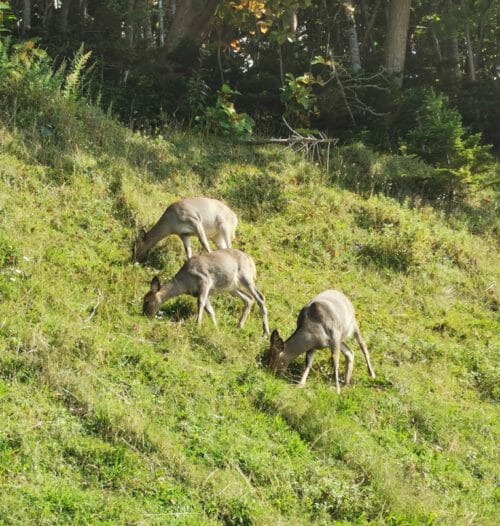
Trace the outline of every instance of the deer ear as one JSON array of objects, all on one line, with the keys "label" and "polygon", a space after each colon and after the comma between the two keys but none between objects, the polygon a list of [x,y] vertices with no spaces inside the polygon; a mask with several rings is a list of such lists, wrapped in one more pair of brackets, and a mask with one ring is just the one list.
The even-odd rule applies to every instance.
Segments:
[{"label": "deer ear", "polygon": [[158,276],[156,276],[152,279],[151,284],[151,291],[155,293],[159,291],[161,286]]},{"label": "deer ear", "polygon": [[279,335],[279,334],[278,330],[274,329],[271,334],[270,340],[271,346],[272,348],[277,350],[281,352],[283,349],[283,341]]}]

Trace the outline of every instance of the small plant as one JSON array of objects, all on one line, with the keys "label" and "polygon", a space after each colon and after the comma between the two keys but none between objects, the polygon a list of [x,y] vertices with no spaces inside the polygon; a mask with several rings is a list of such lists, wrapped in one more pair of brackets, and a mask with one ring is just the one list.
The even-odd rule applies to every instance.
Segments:
[{"label": "small plant", "polygon": [[69,73],[65,77],[64,87],[62,91],[63,96],[67,98],[78,98],[78,91],[81,84],[82,78],[84,75],[85,67],[91,55],[91,51],[84,53],[83,43],[76,53],[72,61]]},{"label": "small plant", "polygon": [[233,103],[230,98],[235,95],[239,95],[239,91],[233,90],[228,84],[224,84],[218,92],[216,104],[213,106],[205,108],[204,115],[195,119],[198,124],[204,124],[208,131],[214,132],[223,136],[239,139],[245,139],[251,136],[255,122],[252,118],[245,113],[238,113],[235,108]]},{"label": "small plant", "polygon": [[293,117],[303,126],[309,126],[311,116],[318,116],[317,97],[313,90],[314,86],[322,83],[311,73],[304,73],[303,75],[296,77],[291,73],[285,74],[285,84],[282,89],[281,99],[285,106],[285,115]]},{"label": "small plant", "polygon": [[191,119],[196,118],[195,116],[202,114],[206,106],[210,90],[202,75],[202,70],[200,69],[191,77],[187,81],[186,109]]}]

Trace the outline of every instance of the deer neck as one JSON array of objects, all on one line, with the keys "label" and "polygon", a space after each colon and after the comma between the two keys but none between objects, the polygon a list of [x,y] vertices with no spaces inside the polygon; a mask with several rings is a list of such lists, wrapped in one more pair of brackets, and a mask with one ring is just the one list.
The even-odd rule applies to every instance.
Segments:
[{"label": "deer neck", "polygon": [[154,245],[166,236],[170,234],[171,232],[168,224],[158,222],[147,232],[144,238],[144,247],[148,250]]},{"label": "deer neck", "polygon": [[309,351],[313,346],[313,342],[308,333],[304,331],[296,330],[294,334],[287,340],[285,341],[284,348],[284,356],[288,364],[292,361],[298,356],[303,353]]},{"label": "deer neck", "polygon": [[183,283],[178,280],[174,279],[164,284],[160,289],[159,294],[161,303],[171,298],[178,296],[182,294],[186,294],[186,288]]}]

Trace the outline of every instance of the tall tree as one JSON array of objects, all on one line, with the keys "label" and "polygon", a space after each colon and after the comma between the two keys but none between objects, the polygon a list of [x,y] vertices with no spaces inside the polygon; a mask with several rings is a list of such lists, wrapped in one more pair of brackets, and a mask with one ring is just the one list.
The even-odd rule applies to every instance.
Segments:
[{"label": "tall tree", "polygon": [[465,34],[466,42],[466,48],[467,52],[469,75],[471,81],[476,82],[476,71],[475,60],[472,41],[471,31],[469,17],[468,7],[466,1],[462,0],[461,3],[464,19]]},{"label": "tall tree", "polygon": [[163,0],[158,0],[157,8],[158,10],[158,14],[159,36],[159,46],[162,47],[165,45],[165,23],[164,25],[165,16],[164,9]]},{"label": "tall tree", "polygon": [[359,73],[362,69],[360,54],[359,44],[354,14],[355,10],[352,2],[348,1],[343,3],[344,10],[347,20],[348,27],[347,31],[351,61],[351,68],[353,73],[355,74]]},{"label": "tall tree", "polygon": [[458,38],[458,24],[457,7],[453,0],[446,0],[443,11],[442,38],[442,54],[441,59],[443,78],[451,84],[455,83],[460,80],[461,76],[459,47]]},{"label": "tall tree", "polygon": [[385,46],[385,67],[392,77],[393,82],[396,87],[401,88],[403,80],[406,53],[408,29],[410,16],[411,0],[390,0],[388,25]]},{"label": "tall tree", "polygon": [[31,27],[31,0],[23,0],[22,9],[22,35],[25,36],[30,33]]},{"label": "tall tree", "polygon": [[62,0],[59,16],[59,26],[61,34],[66,34],[68,31],[68,19],[71,6],[73,0]]},{"label": "tall tree", "polygon": [[198,0],[184,0],[176,4],[176,8],[171,25],[168,32],[165,37],[165,46],[170,51],[174,50],[180,44],[185,40],[190,40],[199,43],[205,38],[208,30],[211,26],[215,12],[220,0],[208,0],[204,1]]}]

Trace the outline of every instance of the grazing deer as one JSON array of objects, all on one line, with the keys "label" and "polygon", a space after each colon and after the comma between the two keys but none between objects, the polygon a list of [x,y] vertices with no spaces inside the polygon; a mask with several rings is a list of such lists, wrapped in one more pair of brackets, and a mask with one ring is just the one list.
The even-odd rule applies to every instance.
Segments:
[{"label": "grazing deer", "polygon": [[345,384],[349,385],[353,370],[354,354],[343,341],[354,336],[358,342],[364,355],[370,376],[375,379],[375,374],[371,365],[369,352],[363,340],[355,318],[354,308],[348,298],[340,292],[335,290],[326,290],[318,295],[301,310],[297,320],[297,327],[293,335],[285,342],[281,339],[277,330],[273,330],[271,335],[270,362],[270,368],[279,373],[284,373],[292,360],[302,353],[306,352],[306,367],[297,387],[304,387],[312,365],[314,354],[318,349],[329,347],[332,355],[332,365],[337,393],[340,393],[338,371],[340,350],[346,358],[345,379]]},{"label": "grazing deer", "polygon": [[[144,297],[143,306],[143,314],[152,317],[158,312],[161,304],[168,299],[184,294],[188,294],[198,298],[198,325],[202,320],[203,310],[205,309],[216,326],[216,318],[208,296],[212,291],[219,292],[227,291],[240,298],[244,302],[245,306],[239,322],[239,328],[243,326],[249,314],[254,298],[258,304],[262,313],[264,334],[269,335],[267,313],[264,298],[255,287],[256,269],[255,264],[251,257],[241,251],[233,249],[222,249],[212,252],[193,257],[187,260],[171,281],[161,285],[158,277],[153,278],[150,289]],[[241,290],[245,289],[249,295]]]},{"label": "grazing deer", "polygon": [[148,233],[143,228],[133,246],[132,262],[142,262],[150,249],[163,238],[172,234],[178,235],[182,239],[188,260],[192,257],[192,252],[189,237],[196,235],[207,252],[211,252],[207,239],[212,239],[218,248],[231,248],[231,243],[234,238],[237,221],[236,215],[227,205],[215,199],[200,197],[194,197],[181,200],[170,205]]}]

